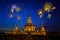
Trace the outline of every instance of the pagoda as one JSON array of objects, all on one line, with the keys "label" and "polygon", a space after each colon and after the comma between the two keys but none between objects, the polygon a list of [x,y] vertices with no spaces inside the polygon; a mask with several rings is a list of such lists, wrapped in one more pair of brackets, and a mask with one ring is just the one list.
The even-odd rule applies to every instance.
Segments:
[{"label": "pagoda", "polygon": [[35,27],[32,23],[31,17],[29,15],[28,18],[27,23],[24,27],[24,31],[27,32],[31,32],[35,31]]},{"label": "pagoda", "polygon": [[18,32],[18,25],[17,23],[14,29],[13,27],[13,34],[17,34]]},{"label": "pagoda", "polygon": [[46,35],[46,31],[44,27],[44,26],[43,24],[40,31],[40,35]]}]

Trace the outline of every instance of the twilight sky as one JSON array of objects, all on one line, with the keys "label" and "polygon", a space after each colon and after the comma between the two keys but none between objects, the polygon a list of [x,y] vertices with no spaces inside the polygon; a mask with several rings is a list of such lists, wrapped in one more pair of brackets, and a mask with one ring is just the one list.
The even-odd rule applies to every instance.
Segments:
[{"label": "twilight sky", "polygon": [[[26,25],[27,21],[28,15],[30,15],[33,23],[34,24],[36,28],[40,28],[43,22],[45,27],[46,28],[50,31],[60,31],[60,4],[59,6],[60,2],[59,0],[0,0],[0,30],[3,29],[1,30],[6,29],[12,30],[12,27],[13,29],[16,24],[17,23],[18,23],[20,30],[22,28],[23,30],[25,23]],[[49,2],[56,7],[56,10],[54,10],[50,12],[52,15],[53,16],[49,19],[47,18],[47,14],[48,13],[44,12],[45,13],[43,17],[41,19],[40,16],[38,14],[38,10],[41,9],[43,9],[44,5],[46,2]],[[14,5],[14,4],[21,8],[22,9],[18,12],[14,11],[13,16],[13,18],[10,18],[9,15],[11,12],[11,6]],[[20,20],[17,19],[17,16],[20,16]]]}]

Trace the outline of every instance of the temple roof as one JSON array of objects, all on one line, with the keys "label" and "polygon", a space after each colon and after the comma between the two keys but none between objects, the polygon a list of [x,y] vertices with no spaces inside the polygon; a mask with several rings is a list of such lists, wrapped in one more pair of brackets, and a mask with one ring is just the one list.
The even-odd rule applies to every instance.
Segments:
[{"label": "temple roof", "polygon": [[30,26],[35,26],[31,23],[27,23],[24,27],[28,26],[32,27]]},{"label": "temple roof", "polygon": [[30,27],[35,25],[32,24],[31,16],[29,14],[27,22],[27,24],[23,27],[30,26]]}]

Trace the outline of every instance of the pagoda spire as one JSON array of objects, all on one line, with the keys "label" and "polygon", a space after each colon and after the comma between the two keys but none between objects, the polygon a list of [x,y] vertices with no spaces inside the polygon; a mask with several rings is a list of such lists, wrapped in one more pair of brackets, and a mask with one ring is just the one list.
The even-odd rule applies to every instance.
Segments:
[{"label": "pagoda spire", "polygon": [[45,31],[44,25],[42,25],[41,30],[41,31]]},{"label": "pagoda spire", "polygon": [[17,34],[18,32],[18,25],[17,22],[15,28],[13,28],[13,34]]},{"label": "pagoda spire", "polygon": [[29,14],[28,18],[27,23],[30,23],[28,24],[32,23],[31,16]]},{"label": "pagoda spire", "polygon": [[18,24],[16,22],[16,29],[18,32]]},{"label": "pagoda spire", "polygon": [[40,31],[41,33],[41,35],[46,35],[46,31],[44,27],[44,26],[43,24]]}]

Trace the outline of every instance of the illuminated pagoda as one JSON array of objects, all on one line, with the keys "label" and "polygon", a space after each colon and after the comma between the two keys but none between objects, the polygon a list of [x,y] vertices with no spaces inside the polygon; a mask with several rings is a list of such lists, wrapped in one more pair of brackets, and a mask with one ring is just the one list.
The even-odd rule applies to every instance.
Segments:
[{"label": "illuminated pagoda", "polygon": [[15,28],[13,30],[13,34],[17,34],[18,32],[18,24],[16,24]]},{"label": "illuminated pagoda", "polygon": [[43,25],[42,26],[40,32],[41,35],[46,35],[46,31]]},{"label": "illuminated pagoda", "polygon": [[31,17],[29,15],[28,18],[27,23],[24,27],[24,31],[27,32],[31,32],[35,31],[35,27],[32,23]]}]

